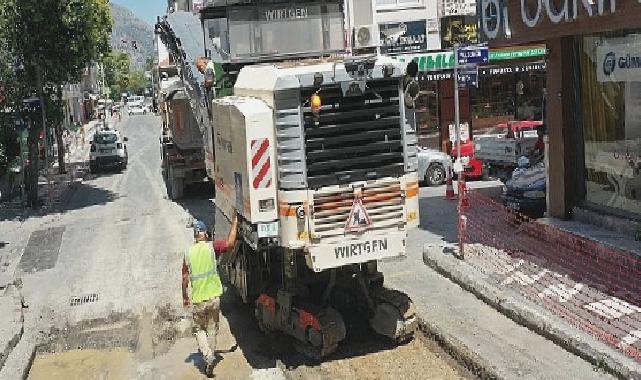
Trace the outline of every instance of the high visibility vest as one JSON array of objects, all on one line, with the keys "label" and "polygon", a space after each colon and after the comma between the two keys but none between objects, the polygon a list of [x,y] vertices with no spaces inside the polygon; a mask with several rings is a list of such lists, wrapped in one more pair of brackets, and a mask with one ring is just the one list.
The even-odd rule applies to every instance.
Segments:
[{"label": "high visibility vest", "polygon": [[196,304],[222,295],[223,290],[221,281],[217,269],[217,265],[215,255],[213,250],[207,242],[201,241],[191,246],[186,255],[186,260],[189,270],[189,275],[192,293],[192,303]]}]

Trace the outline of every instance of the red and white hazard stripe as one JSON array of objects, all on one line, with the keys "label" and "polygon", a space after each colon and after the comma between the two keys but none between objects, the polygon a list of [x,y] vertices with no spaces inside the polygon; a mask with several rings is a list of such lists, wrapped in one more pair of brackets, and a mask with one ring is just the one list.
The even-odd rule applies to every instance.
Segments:
[{"label": "red and white hazard stripe", "polygon": [[271,162],[270,158],[271,154],[270,150],[269,139],[265,138],[251,140],[253,184],[254,189],[270,187],[272,182],[272,176],[270,168],[271,166]]}]

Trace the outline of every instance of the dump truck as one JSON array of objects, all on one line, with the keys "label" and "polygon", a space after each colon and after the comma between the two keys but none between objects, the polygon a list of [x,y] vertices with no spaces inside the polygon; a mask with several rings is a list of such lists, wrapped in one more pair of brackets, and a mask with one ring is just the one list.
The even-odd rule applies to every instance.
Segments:
[{"label": "dump truck", "polygon": [[160,96],[159,103],[163,124],[161,138],[161,152],[163,176],[167,187],[168,194],[171,199],[177,199],[182,198],[185,187],[193,183],[201,182],[207,177],[206,172],[204,158],[203,137],[189,105],[189,101],[182,81],[174,77],[160,82]]},{"label": "dump truck", "polygon": [[[294,337],[300,352],[319,359],[334,352],[346,335],[345,312],[362,317],[374,331],[400,343],[412,338],[417,322],[414,304],[405,293],[384,287],[384,276],[378,269],[378,260],[405,258],[409,231],[419,222],[416,132],[413,102],[418,94],[418,86],[397,61],[382,57],[346,57],[335,53],[343,49],[342,2],[328,1],[309,3],[266,4],[247,2],[234,4],[212,1],[200,12],[205,44],[204,52],[216,62],[216,86],[205,94],[210,119],[203,132],[209,172],[215,184],[216,238],[225,237],[232,217],[240,218],[238,240],[233,250],[219,258],[220,272],[245,303],[252,305],[259,327],[265,331],[280,331]],[[156,29],[167,39],[175,35],[185,44],[184,37],[176,33],[168,16]],[[263,31],[250,46],[244,46],[243,32],[259,24]],[[176,57],[183,56],[178,43],[169,43]],[[312,40],[301,35],[315,33]],[[276,30],[284,39],[274,39]],[[200,99],[190,102],[200,108]]]},{"label": "dump truck", "polygon": [[157,80],[155,91],[155,96],[162,122],[162,130],[160,140],[160,148],[163,176],[170,199],[179,199],[183,197],[184,189],[191,184],[201,182],[207,178],[202,128],[198,122],[190,104],[190,100],[186,83],[180,76],[181,71],[169,56],[167,48],[159,37],[156,44],[158,55]]}]

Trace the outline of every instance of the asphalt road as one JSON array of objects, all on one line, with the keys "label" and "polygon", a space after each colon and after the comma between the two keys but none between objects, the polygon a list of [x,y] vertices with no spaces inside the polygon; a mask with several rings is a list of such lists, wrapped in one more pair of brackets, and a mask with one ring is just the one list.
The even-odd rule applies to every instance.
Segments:
[{"label": "asphalt road", "polygon": [[[188,199],[178,202],[168,201],[161,173],[158,141],[160,122],[156,116],[125,117],[118,127],[128,139],[129,167],[122,173],[107,173],[91,176],[74,192],[63,213],[46,218],[34,229],[18,267],[18,273],[23,283],[22,293],[28,306],[25,323],[27,334],[38,334],[39,352],[28,378],[35,379],[104,378],[183,379],[200,378],[201,359],[189,330],[188,314],[182,308],[180,292],[180,268],[183,252],[191,241],[191,230],[186,226],[192,217],[213,222],[212,190],[205,185],[187,191]],[[248,308],[242,307],[228,291],[222,305],[223,319],[219,342],[224,358],[216,370],[218,378],[432,378],[469,378],[469,373],[455,362],[432,341],[419,338],[402,347],[395,347],[385,340],[377,337],[367,328],[355,328],[338,351],[322,364],[310,363],[294,351],[290,339],[278,334],[266,336],[260,333]],[[411,245],[411,253],[416,254],[421,243],[417,241]]]}]

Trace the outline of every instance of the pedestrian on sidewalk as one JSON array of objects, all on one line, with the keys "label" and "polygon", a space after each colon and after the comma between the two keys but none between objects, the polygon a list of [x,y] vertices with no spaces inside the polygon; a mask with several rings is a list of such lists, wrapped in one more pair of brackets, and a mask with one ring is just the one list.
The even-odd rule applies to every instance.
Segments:
[{"label": "pedestrian on sidewalk", "polygon": [[[215,241],[210,246],[206,225],[201,221],[196,221],[193,225],[195,242],[187,251],[183,260],[182,273],[182,289],[183,303],[186,308],[193,304],[192,314],[193,320],[193,330],[199,349],[205,360],[206,366],[205,371],[208,376],[212,376],[214,367],[222,358],[215,352],[216,346],[216,336],[218,332],[220,308],[220,298],[223,292],[223,288],[217,269],[216,253],[225,253],[235,245],[237,230],[237,217],[235,216],[227,240]],[[188,292],[188,287],[191,287],[191,301]]]}]

